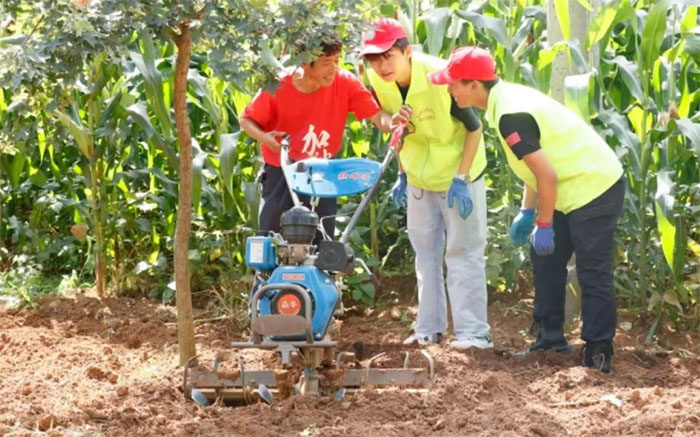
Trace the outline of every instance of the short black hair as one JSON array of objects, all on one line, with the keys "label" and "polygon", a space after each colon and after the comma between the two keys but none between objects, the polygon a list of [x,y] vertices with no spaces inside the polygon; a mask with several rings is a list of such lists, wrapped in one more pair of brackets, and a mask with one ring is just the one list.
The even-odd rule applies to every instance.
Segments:
[{"label": "short black hair", "polygon": [[[495,78],[497,79],[484,81],[485,80],[477,80],[477,82],[481,82],[483,85],[487,90],[491,90],[500,80],[499,78]],[[465,85],[476,80],[466,79],[461,79],[461,80]]]},{"label": "short black hair", "polygon": [[409,42],[407,38],[398,38],[394,43],[389,49],[382,53],[370,54],[365,55],[364,57],[367,61],[371,62],[380,58],[388,58],[388,53],[392,48],[397,48],[403,53],[409,45]]},{"label": "short black hair", "polygon": [[[336,54],[340,52],[343,48],[343,44],[341,39],[337,32],[333,31],[333,32],[329,34],[324,36],[320,44],[321,54],[327,56],[331,56]],[[295,44],[295,50],[297,55],[301,54],[307,51],[307,45],[306,41],[302,40],[297,40]],[[313,64],[313,61],[310,63]]]}]

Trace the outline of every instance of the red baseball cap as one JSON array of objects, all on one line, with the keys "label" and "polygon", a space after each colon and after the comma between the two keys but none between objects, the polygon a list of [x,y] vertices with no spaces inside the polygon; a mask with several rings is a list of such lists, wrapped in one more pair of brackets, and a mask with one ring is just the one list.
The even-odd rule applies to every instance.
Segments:
[{"label": "red baseball cap", "polygon": [[475,46],[456,48],[450,55],[449,62],[446,68],[434,72],[428,75],[429,80],[434,84],[440,85],[452,83],[461,79],[489,81],[499,78],[496,72],[495,62],[488,50]]},{"label": "red baseball cap", "polygon": [[383,18],[375,21],[362,33],[363,45],[359,54],[360,57],[370,54],[379,54],[388,51],[398,39],[407,38],[406,31],[396,19]]}]

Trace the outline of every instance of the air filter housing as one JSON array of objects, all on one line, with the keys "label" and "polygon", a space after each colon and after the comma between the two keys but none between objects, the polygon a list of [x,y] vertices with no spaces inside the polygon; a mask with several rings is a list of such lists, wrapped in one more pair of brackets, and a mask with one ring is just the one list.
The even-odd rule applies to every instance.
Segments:
[{"label": "air filter housing", "polygon": [[316,234],[316,230],[319,223],[319,218],[316,213],[303,206],[298,206],[290,209],[282,214],[280,222],[283,237],[290,244],[311,244]]}]

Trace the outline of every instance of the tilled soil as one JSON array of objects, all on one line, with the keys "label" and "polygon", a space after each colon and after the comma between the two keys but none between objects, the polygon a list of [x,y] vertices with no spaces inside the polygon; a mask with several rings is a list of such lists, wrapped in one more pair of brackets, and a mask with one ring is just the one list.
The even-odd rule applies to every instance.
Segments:
[{"label": "tilled soil", "polygon": [[[220,406],[204,407],[182,398],[182,370],[178,366],[174,310],[149,301],[126,298],[100,299],[79,294],[68,297],[46,297],[35,310],[0,310],[0,436],[163,436],[234,435],[251,436],[568,436],[700,436],[700,364],[697,333],[675,333],[667,329],[661,336],[665,347],[643,344],[647,324],[622,314],[617,338],[613,375],[606,375],[579,366],[581,345],[575,328],[571,335],[576,351],[571,357],[542,352],[519,360],[511,355],[529,343],[525,333],[530,321],[531,300],[513,295],[495,298],[488,309],[496,346],[493,350],[453,351],[445,344],[426,348],[436,359],[438,379],[428,393],[398,390],[365,390],[338,401],[329,396],[277,399],[273,405],[261,404],[233,408]],[[365,359],[382,350],[400,358],[401,341],[409,332],[416,305],[408,295],[393,309],[374,310],[370,314],[348,311],[336,336],[343,350],[351,349]],[[204,365],[229,342],[244,339],[246,334],[229,321],[196,323],[199,360]],[[250,369],[278,365],[279,361],[271,352],[249,351],[243,354]],[[421,356],[413,346],[411,358]]]}]

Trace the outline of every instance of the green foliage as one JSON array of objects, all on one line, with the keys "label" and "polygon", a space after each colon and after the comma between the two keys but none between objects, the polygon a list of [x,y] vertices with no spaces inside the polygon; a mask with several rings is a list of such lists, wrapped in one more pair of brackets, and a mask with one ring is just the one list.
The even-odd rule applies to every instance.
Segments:
[{"label": "green foliage", "polygon": [[371,281],[368,274],[360,269],[356,269],[355,273],[346,279],[346,288],[352,299],[369,306],[374,305],[376,293],[375,285]]},{"label": "green foliage", "polygon": [[[418,50],[445,58],[455,47],[474,44],[490,47],[503,78],[548,91],[552,62],[558,52],[566,52],[578,72],[566,80],[566,103],[596,127],[623,161],[629,191],[618,231],[616,287],[624,305],[681,323],[690,314],[700,323],[698,272],[700,261],[700,155],[699,84],[700,36],[696,6],[684,1],[606,0],[593,13],[586,42],[565,41],[552,46],[545,41],[546,15],[542,1],[423,2],[413,1],[325,0],[321,1],[179,0],[4,0],[0,6],[0,169],[0,263],[7,285],[19,281],[17,258],[42,267],[26,277],[74,275],[77,281],[92,280],[98,253],[105,257],[112,286],[124,292],[149,292],[166,302],[172,295],[172,259],[178,187],[178,151],[172,106],[175,44],[178,25],[186,21],[193,31],[194,49],[188,75],[188,113],[193,139],[193,236],[189,250],[194,290],[210,289],[224,305],[232,305],[241,293],[237,280],[245,275],[244,240],[256,230],[259,193],[255,181],[261,164],[257,145],[240,132],[237,118],[258,87],[271,87],[278,69],[314,59],[319,44],[335,27],[345,41],[344,68],[355,69],[360,30],[376,15],[396,17],[409,29],[409,38]],[[527,272],[527,252],[511,244],[506,233],[519,205],[522,186],[511,173],[493,131],[487,129],[488,283],[491,291],[513,290],[520,271]],[[411,273],[413,256],[406,232],[405,212],[394,209],[388,193],[397,173],[392,167],[349,240],[358,255],[378,273]],[[386,154],[386,139],[374,129],[351,119],[345,132],[343,155],[380,159]],[[364,273],[346,279],[347,296],[372,305],[375,291]],[[564,36],[569,26],[563,1],[555,3]],[[351,214],[359,199],[340,199],[340,214]],[[86,226],[85,239],[70,231],[75,225]],[[307,50],[297,52],[297,41],[303,41]],[[339,218],[340,232],[348,219]],[[33,296],[30,279],[26,294]]]},{"label": "green foliage", "polygon": [[5,272],[0,273],[0,296],[5,296],[17,301],[18,306],[26,306],[36,310],[36,306],[35,299],[41,296],[52,294],[63,294],[72,290],[79,288],[81,284],[79,282],[75,271],[61,277],[47,276],[43,271],[40,265],[33,264],[28,260],[26,256],[21,255],[13,257],[11,267]]},{"label": "green foliage", "polygon": [[[43,257],[46,252],[43,247],[17,246],[25,226],[23,213],[16,211],[18,194],[29,180],[51,188],[51,193],[70,193],[71,207],[63,209],[59,234],[73,246],[84,247],[68,233],[72,223],[88,223],[87,245],[94,248],[94,257],[85,265],[92,268],[101,257],[108,264],[113,287],[137,290],[156,280],[155,289],[164,289],[169,280],[176,207],[178,162],[172,110],[174,38],[179,24],[186,21],[194,32],[195,50],[189,73],[189,114],[193,138],[194,213],[193,224],[195,240],[190,252],[195,287],[211,286],[219,277],[241,274],[244,242],[257,226],[258,195],[255,180],[259,164],[257,146],[239,135],[237,116],[258,86],[270,86],[275,76],[280,58],[287,66],[314,59],[320,44],[335,28],[351,42],[362,22],[358,1],[285,1],[268,8],[265,1],[160,1],[72,0],[30,2],[10,0],[0,6],[9,35],[0,41],[3,58],[10,60],[0,67],[3,89],[0,110],[3,144],[12,144],[3,148],[2,168],[9,177],[9,185],[2,184],[1,236],[7,233],[11,250]],[[64,260],[55,266],[60,271],[80,266]],[[31,232],[45,229],[47,224],[36,221],[28,227]],[[299,52],[297,42],[303,42],[307,48]],[[48,150],[51,160],[43,159]],[[30,192],[27,201],[36,197]]]},{"label": "green foliage", "polygon": [[630,301],[660,315],[666,310],[674,313],[697,306],[699,295],[688,289],[684,283],[690,271],[685,265],[695,256],[689,249],[699,236],[697,184],[700,180],[697,149],[693,144],[699,125],[690,117],[697,112],[697,63],[691,51],[684,50],[686,43],[694,38],[697,21],[697,6],[682,6],[664,1],[651,4],[642,26],[638,25],[636,11],[645,6],[643,2],[633,3],[623,1],[606,3],[598,16],[596,37],[589,36],[589,44],[598,44],[604,54],[596,82],[601,101],[591,101],[599,120],[608,128],[603,130],[611,144],[616,145],[627,171],[630,190],[624,219],[620,228],[622,256],[620,280],[626,282],[621,288]]}]

